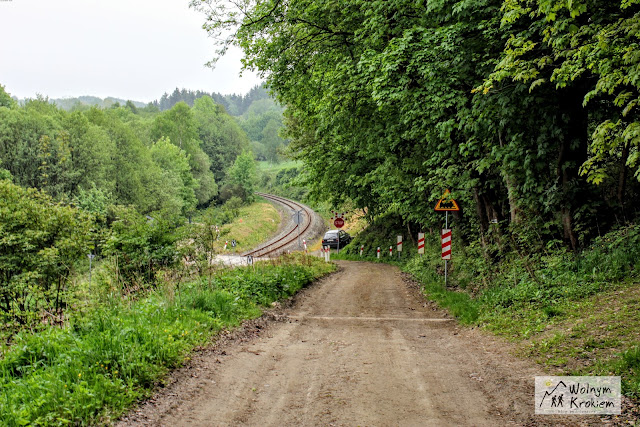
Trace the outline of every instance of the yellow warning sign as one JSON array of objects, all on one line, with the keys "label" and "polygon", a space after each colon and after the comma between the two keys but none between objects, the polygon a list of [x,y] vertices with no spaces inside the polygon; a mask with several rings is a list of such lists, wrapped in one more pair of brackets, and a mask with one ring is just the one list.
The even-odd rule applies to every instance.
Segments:
[{"label": "yellow warning sign", "polygon": [[451,196],[450,190],[446,189],[441,198],[438,202],[435,207],[435,211],[460,211],[459,207],[457,203]]}]

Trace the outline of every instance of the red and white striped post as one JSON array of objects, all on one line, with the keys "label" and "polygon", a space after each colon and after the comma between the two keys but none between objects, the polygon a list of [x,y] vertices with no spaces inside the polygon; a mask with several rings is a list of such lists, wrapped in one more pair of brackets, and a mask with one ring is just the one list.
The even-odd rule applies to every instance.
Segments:
[{"label": "red and white striped post", "polygon": [[307,248],[306,239],[303,239],[303,244],[305,253],[307,253]]},{"label": "red and white striped post", "polygon": [[424,250],[425,242],[424,233],[418,233],[418,254],[422,255],[424,254]]},{"label": "red and white striped post", "polygon": [[391,245],[389,248],[389,256],[391,257],[393,252],[393,248]]},{"label": "red and white striped post", "polygon": [[377,257],[379,260],[381,252],[381,248],[379,247],[377,247]]},{"label": "red and white striped post", "polygon": [[364,246],[365,245],[361,245],[360,250],[360,257],[362,257],[363,256]]},{"label": "red and white striped post", "polygon": [[451,240],[452,234],[451,229],[443,229],[442,232],[442,259],[445,260],[450,260],[451,258]]},{"label": "red and white striped post", "polygon": [[442,249],[442,257],[445,261],[445,287],[447,283],[447,263],[451,258],[451,242],[452,234],[451,229],[442,229],[442,239],[441,243]]},{"label": "red and white striped post", "polygon": [[447,284],[447,275],[448,263],[447,261],[451,259],[451,230],[448,225],[448,211],[459,211],[460,209],[456,201],[451,196],[449,189],[446,189],[441,198],[435,206],[435,211],[445,211],[445,226],[441,233],[441,255],[445,262],[445,287]]},{"label": "red and white striped post", "polygon": [[225,241],[224,250],[227,250],[228,242],[229,241]]}]

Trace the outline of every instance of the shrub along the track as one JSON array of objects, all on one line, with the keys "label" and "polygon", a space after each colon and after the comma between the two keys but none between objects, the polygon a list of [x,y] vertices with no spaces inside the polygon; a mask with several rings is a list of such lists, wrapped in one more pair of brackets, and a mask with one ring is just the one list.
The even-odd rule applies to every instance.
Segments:
[{"label": "shrub along the track", "polygon": [[31,425],[104,424],[117,417],[137,400],[148,395],[170,369],[180,365],[193,347],[207,342],[213,334],[223,328],[239,324],[242,320],[259,316],[261,307],[292,294],[316,278],[331,271],[334,267],[312,257],[291,257],[276,263],[260,263],[255,268],[241,268],[222,272],[209,287],[207,280],[200,280],[172,288],[156,291],[137,301],[126,302],[119,298],[84,311],[73,313],[65,328],[50,327],[37,334],[23,332],[15,336],[12,344],[0,361],[0,417],[2,424],[10,426]]}]

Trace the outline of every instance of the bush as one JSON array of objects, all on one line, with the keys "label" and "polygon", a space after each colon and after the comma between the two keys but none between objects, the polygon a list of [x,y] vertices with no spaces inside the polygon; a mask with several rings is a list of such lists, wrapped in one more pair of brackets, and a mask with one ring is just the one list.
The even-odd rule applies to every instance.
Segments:
[{"label": "bush", "polygon": [[56,203],[48,196],[36,190],[19,187],[6,180],[0,180],[0,249],[0,323],[6,328],[32,326],[38,323],[45,312],[59,314],[67,304],[69,295],[68,278],[77,261],[88,254],[94,220],[91,215],[83,211]]},{"label": "bush", "polygon": [[111,225],[110,233],[103,247],[104,254],[115,258],[118,275],[123,281],[131,285],[140,285],[144,283],[155,283],[157,269],[174,265],[179,259],[176,243],[178,238],[178,234],[175,229],[176,221],[171,218],[165,218],[161,215],[154,217],[144,217],[132,208],[113,206],[110,214],[114,219]]},{"label": "bush", "polygon": [[181,364],[192,347],[208,342],[211,335],[222,328],[238,324],[243,319],[258,317],[261,311],[256,304],[269,305],[274,299],[290,295],[318,276],[332,270],[334,266],[312,257],[293,256],[274,263],[261,263],[257,266],[224,271],[211,287],[206,280],[195,281],[174,289],[170,286],[156,290],[143,299],[128,303],[117,296],[83,313],[72,313],[67,328],[50,327],[40,333],[22,332],[15,336],[13,344],[0,360],[0,418],[4,425],[102,425],[117,417],[137,400],[150,394],[153,387],[163,379],[168,370]]}]

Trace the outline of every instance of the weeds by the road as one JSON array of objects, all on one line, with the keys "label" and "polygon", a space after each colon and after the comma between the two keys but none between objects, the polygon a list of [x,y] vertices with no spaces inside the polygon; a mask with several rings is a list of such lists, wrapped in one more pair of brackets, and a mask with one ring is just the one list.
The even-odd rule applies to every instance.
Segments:
[{"label": "weeds by the road", "polygon": [[180,285],[167,283],[137,300],[126,300],[120,295],[112,295],[100,304],[72,314],[66,327],[49,327],[37,334],[24,331],[14,337],[12,345],[6,349],[0,363],[0,417],[2,424],[10,426],[31,425],[103,424],[118,416],[136,400],[148,395],[155,384],[159,383],[169,370],[181,364],[193,347],[207,342],[213,334],[221,329],[239,324],[242,320],[259,316],[262,307],[294,293],[307,283],[332,270],[333,266],[312,257],[292,256],[277,262],[259,263],[254,267],[220,271],[212,282],[204,279]]},{"label": "weeds by the road", "polygon": [[[533,358],[556,372],[579,375],[622,375],[624,394],[633,397],[640,397],[640,288],[640,226],[623,228],[596,239],[590,247],[578,254],[561,252],[539,256],[516,254],[495,264],[482,255],[482,248],[454,241],[455,251],[453,259],[449,264],[448,287],[444,285],[443,262],[438,255],[440,250],[436,236],[427,242],[426,254],[422,256],[403,254],[403,258],[383,256],[379,259],[373,257],[371,247],[388,243],[376,228],[374,234],[359,239],[332,258],[394,263],[410,273],[423,285],[425,295],[447,309],[464,324],[479,325],[519,344],[523,355]],[[358,257],[360,241],[366,242],[365,257]]]}]

